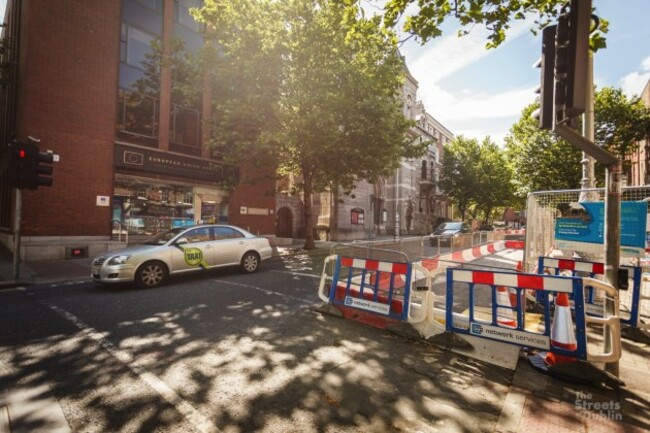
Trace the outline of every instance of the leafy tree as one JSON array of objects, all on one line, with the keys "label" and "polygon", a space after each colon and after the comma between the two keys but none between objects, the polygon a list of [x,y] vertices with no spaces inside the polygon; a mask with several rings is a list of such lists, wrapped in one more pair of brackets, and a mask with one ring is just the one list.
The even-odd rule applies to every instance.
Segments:
[{"label": "leafy tree", "polygon": [[[539,130],[537,121],[531,117],[531,113],[539,106],[535,102],[524,109],[519,121],[513,125],[505,140],[509,159],[516,175],[514,179],[517,195],[523,199],[531,191],[580,188],[582,175],[581,152],[549,131]],[[650,110],[638,99],[628,99],[620,89],[606,87],[595,92],[595,142],[623,159],[637,148],[637,143],[650,136]],[[604,176],[604,168],[596,164],[596,177],[601,183]]]},{"label": "leafy tree", "polygon": [[481,144],[480,149],[480,160],[477,168],[478,186],[479,193],[475,195],[476,208],[482,212],[486,224],[491,220],[493,212],[500,207],[506,206],[512,202],[513,195],[512,178],[512,173],[506,157],[505,152],[487,137]]},{"label": "leafy tree", "polygon": [[278,176],[291,173],[301,176],[306,226],[305,248],[314,248],[312,210],[312,194],[340,187],[350,192],[359,180],[373,180],[378,176],[387,176],[395,170],[402,158],[419,156],[425,151],[427,143],[415,143],[408,140],[405,134],[411,123],[404,118],[398,96],[402,81],[402,59],[398,55],[395,34],[381,27],[379,17],[364,18],[356,1],[294,0],[279,2],[271,0],[206,0],[205,5],[197,16],[207,24],[207,36],[219,50],[212,58],[215,65],[214,83],[217,88],[215,145],[236,163],[276,164]]},{"label": "leafy tree", "polygon": [[514,175],[515,193],[523,202],[529,192],[562,189],[572,189],[579,188],[582,175],[582,169],[581,164],[582,154],[570,144],[549,131],[539,129],[537,120],[532,117],[532,113],[540,104],[533,103],[523,109],[520,120],[511,127],[509,135],[505,139],[506,150]]},{"label": "leafy tree", "polygon": [[596,92],[594,101],[595,109],[595,139],[596,143],[606,148],[623,160],[638,148],[638,143],[650,136],[650,110],[640,98],[629,99],[623,94],[622,90],[610,87],[606,87]]},{"label": "leafy tree", "polygon": [[[459,36],[465,35],[476,25],[483,25],[491,32],[488,36],[487,48],[495,48],[505,40],[507,30],[511,24],[511,20],[524,20],[529,14],[537,17],[534,27],[530,30],[534,33],[555,20],[561,7],[568,3],[568,0],[413,0],[388,0],[384,7],[384,24],[390,27],[396,26],[398,22],[403,22],[403,30],[407,33],[420,39],[423,43],[442,34],[441,25],[450,17],[455,18],[463,28],[458,32]],[[591,43],[593,51],[606,46],[603,34],[607,32],[608,24],[606,20],[600,19],[599,31],[591,34]],[[417,7],[411,6],[417,3]],[[415,13],[411,14],[412,9]]]},{"label": "leafy tree", "polygon": [[480,180],[477,168],[480,164],[481,150],[477,140],[473,139],[467,139],[461,135],[457,137],[448,145],[444,149],[444,155],[442,167],[442,176],[441,185],[450,201],[456,205],[459,213],[462,220],[465,220],[467,214],[475,200],[476,195],[480,193],[477,189]]}]

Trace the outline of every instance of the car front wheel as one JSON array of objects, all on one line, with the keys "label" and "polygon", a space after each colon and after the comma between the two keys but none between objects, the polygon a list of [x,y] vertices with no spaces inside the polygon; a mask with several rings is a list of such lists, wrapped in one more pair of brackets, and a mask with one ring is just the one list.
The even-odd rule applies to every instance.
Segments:
[{"label": "car front wheel", "polygon": [[260,259],[258,255],[254,252],[247,252],[242,259],[241,264],[241,270],[245,273],[251,273],[256,271],[259,267],[260,263]]},{"label": "car front wheel", "polygon": [[168,272],[164,263],[157,261],[149,261],[151,262],[146,262],[139,267],[135,276],[135,282],[138,287],[143,288],[154,288],[162,284],[167,278]]}]

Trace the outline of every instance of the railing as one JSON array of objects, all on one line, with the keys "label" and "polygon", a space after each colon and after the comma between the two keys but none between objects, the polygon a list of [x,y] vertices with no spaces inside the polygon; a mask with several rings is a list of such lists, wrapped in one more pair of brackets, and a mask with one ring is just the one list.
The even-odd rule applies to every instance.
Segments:
[{"label": "railing", "polygon": [[[422,258],[430,257],[434,257],[488,244],[499,239],[494,238],[493,232],[480,232],[462,234],[456,237],[430,236],[403,237],[394,239],[385,239],[365,241],[360,240],[349,243],[334,245],[340,249],[342,245],[349,249],[353,245],[357,252],[366,251],[364,258],[377,258],[369,252],[386,251],[399,252],[407,256],[409,261],[416,261]],[[330,254],[338,254],[334,247],[330,250]],[[390,258],[386,257],[382,258],[386,260]]]},{"label": "railing", "polygon": [[118,242],[122,242],[122,236],[124,233],[125,237],[125,241],[128,245],[129,239],[129,233],[127,228],[123,225],[121,221],[117,220],[113,220],[111,221],[112,227],[112,236],[115,236],[117,230],[117,238]]}]

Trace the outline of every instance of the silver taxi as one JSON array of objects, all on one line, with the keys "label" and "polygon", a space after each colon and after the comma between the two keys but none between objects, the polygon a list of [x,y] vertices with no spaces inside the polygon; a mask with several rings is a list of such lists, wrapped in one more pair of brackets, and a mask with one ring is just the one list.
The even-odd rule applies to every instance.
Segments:
[{"label": "silver taxi", "polygon": [[236,265],[244,272],[249,273],[256,271],[262,261],[271,257],[272,251],[268,239],[254,235],[238,227],[229,225],[200,225],[196,226],[173,228],[154,237],[143,243],[118,250],[108,252],[94,259],[92,263],[91,276],[96,283],[112,283],[135,282],[138,287],[151,288],[158,286],[165,282],[170,275]]}]

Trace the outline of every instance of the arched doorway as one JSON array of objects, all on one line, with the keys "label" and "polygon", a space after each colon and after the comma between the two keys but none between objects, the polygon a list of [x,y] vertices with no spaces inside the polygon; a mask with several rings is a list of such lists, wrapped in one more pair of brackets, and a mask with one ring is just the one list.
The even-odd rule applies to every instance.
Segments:
[{"label": "arched doorway", "polygon": [[293,229],[292,218],[292,214],[291,210],[287,207],[282,207],[277,211],[277,216],[276,237],[291,238],[293,237],[292,227]]}]

